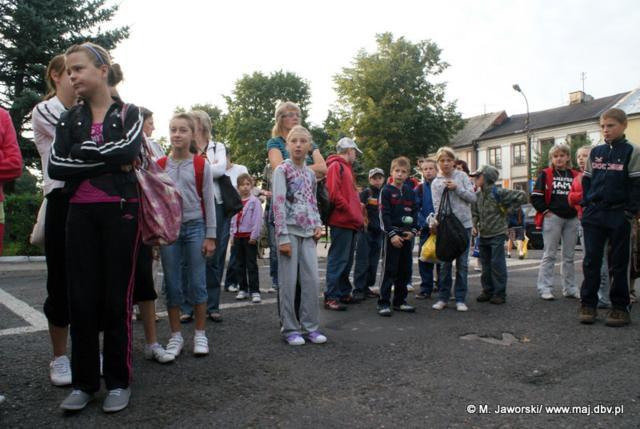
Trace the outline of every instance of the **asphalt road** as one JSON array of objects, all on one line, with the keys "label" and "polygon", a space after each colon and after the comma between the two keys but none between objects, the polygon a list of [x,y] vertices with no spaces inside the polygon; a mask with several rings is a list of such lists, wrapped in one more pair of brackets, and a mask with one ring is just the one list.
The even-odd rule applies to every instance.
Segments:
[{"label": "asphalt road", "polygon": [[[548,303],[537,298],[535,289],[539,252],[534,251],[526,261],[511,261],[507,305],[498,306],[474,302],[480,288],[478,273],[470,272],[469,313],[458,313],[450,308],[438,313],[430,308],[434,301],[409,300],[419,308],[415,314],[395,314],[390,318],[378,317],[373,299],[350,307],[345,313],[321,311],[321,328],[330,340],[324,345],[286,346],[279,338],[277,312],[271,296],[263,304],[224,309],[224,323],[206,325],[213,352],[206,358],[194,358],[190,353],[193,325],[185,326],[186,352],[173,364],[165,366],[144,360],[142,325],[135,323],[133,396],[129,408],[114,415],[105,415],[100,407],[104,393],[81,413],[65,415],[58,407],[70,390],[51,386],[48,380],[49,342],[46,330],[18,332],[28,326],[44,327],[37,313],[43,310],[45,272],[40,264],[0,267],[0,290],[34,309],[30,322],[7,308],[0,297],[0,393],[8,398],[0,406],[0,427],[245,427],[322,428],[335,427],[378,428],[413,427],[640,428],[640,313],[634,307],[631,326],[618,329],[605,327],[602,320],[590,327],[577,322],[578,301],[562,298]],[[165,317],[157,325],[161,342],[167,341],[168,325]],[[260,261],[262,287],[267,287],[268,272],[265,261]],[[224,293],[224,303],[234,303],[232,294]],[[568,406],[574,409],[552,410],[545,406]],[[581,264],[575,264],[581,281]]]}]

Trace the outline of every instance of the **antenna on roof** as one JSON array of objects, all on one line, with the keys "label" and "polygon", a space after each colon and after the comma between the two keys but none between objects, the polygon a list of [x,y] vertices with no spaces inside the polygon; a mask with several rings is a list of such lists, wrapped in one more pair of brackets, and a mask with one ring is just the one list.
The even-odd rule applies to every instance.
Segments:
[{"label": "antenna on roof", "polygon": [[586,76],[586,72],[581,72],[582,90],[583,93],[587,93],[585,91],[585,84]]}]

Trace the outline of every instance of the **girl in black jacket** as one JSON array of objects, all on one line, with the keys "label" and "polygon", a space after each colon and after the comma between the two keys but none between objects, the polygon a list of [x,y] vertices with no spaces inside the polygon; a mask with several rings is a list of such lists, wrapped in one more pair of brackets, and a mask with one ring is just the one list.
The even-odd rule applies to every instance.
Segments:
[{"label": "girl in black jacket", "polygon": [[65,54],[66,67],[73,87],[82,102],[62,114],[56,130],[56,136],[51,151],[48,171],[51,178],[66,181],[65,191],[71,195],[67,223],[67,267],[72,346],[72,377],[73,391],[61,405],[64,410],[79,410],[84,408],[100,387],[99,331],[104,330],[104,379],[109,392],[103,405],[104,412],[119,411],[128,405],[130,394],[129,385],[131,374],[131,312],[135,262],[138,250],[138,195],[133,165],[140,153],[142,122],[138,107],[131,105],[125,105],[118,99],[112,98],[110,88],[122,78],[119,67],[112,65],[108,52],[98,45],[86,43],[72,46]]}]

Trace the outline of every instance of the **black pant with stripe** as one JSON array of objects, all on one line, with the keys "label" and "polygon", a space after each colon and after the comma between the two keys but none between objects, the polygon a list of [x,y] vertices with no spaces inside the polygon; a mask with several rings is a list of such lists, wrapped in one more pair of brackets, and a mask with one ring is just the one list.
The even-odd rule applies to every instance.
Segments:
[{"label": "black pant with stripe", "polygon": [[103,353],[104,357],[103,373],[107,389],[127,388],[130,382],[132,365],[131,354],[131,315],[135,265],[138,249],[138,203],[96,203],[92,204],[70,204],[67,220],[67,271],[69,282],[69,300],[71,320],[72,360],[72,382],[74,388],[90,393],[98,391],[100,387],[99,352],[99,332],[104,331]]},{"label": "black pant with stripe", "polygon": [[412,241],[403,241],[402,247],[397,248],[392,245],[390,240],[387,236],[384,241],[383,254],[383,276],[380,288],[380,297],[378,301],[378,306],[389,306],[391,302],[391,287],[394,286],[393,306],[398,306],[405,303],[408,294],[407,285],[411,279],[410,266],[408,262],[412,260]]}]

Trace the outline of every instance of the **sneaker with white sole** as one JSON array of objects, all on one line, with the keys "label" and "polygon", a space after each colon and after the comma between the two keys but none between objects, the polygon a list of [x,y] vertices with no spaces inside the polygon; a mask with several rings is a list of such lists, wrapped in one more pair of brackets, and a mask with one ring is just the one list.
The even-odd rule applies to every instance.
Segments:
[{"label": "sneaker with white sole", "polygon": [[312,331],[307,334],[307,338],[311,343],[316,344],[322,344],[327,342],[327,337],[324,335],[319,331]]},{"label": "sneaker with white sole", "polygon": [[179,356],[181,352],[184,345],[184,338],[180,335],[173,335],[170,339],[168,343],[166,348],[166,352],[173,355],[175,357]]},{"label": "sneaker with white sole", "polygon": [[439,300],[432,306],[433,309],[438,310],[442,310],[447,307],[447,303],[445,301]]},{"label": "sneaker with white sole", "polygon": [[235,298],[237,300],[242,300],[246,299],[247,295],[244,290],[239,290]]},{"label": "sneaker with white sole", "polygon": [[468,310],[468,309],[467,305],[463,302],[457,302],[456,305],[456,310],[460,312],[467,312]]},{"label": "sneaker with white sole", "polygon": [[194,335],[194,343],[193,354],[196,356],[204,356],[209,354],[209,349],[207,336],[203,335]]},{"label": "sneaker with white sole", "polygon": [[261,297],[260,293],[252,293],[251,296],[251,302],[255,304],[260,303],[261,303]]},{"label": "sneaker with white sole", "polygon": [[414,291],[414,288],[412,284],[410,283],[405,287],[407,287],[407,291],[410,292]]},{"label": "sneaker with white sole", "polygon": [[50,377],[51,383],[55,386],[65,386],[70,385],[72,381],[71,374],[70,362],[67,356],[63,355],[56,358],[50,363]]},{"label": "sneaker with white sole", "polygon": [[154,360],[162,364],[167,363],[173,362],[176,356],[174,354],[167,352],[161,345],[157,344],[153,346],[145,345],[144,354],[145,359],[150,360]]},{"label": "sneaker with white sole", "polygon": [[109,390],[103,404],[103,411],[107,413],[111,413],[120,411],[127,407],[129,403],[131,392],[130,388],[123,389],[120,388],[116,389]]},{"label": "sneaker with white sole", "polygon": [[74,389],[65,400],[61,403],[60,408],[67,411],[79,411],[85,408],[89,402],[93,401],[93,395],[77,389]]},{"label": "sneaker with white sole", "polygon": [[541,299],[549,301],[555,299],[554,295],[550,292],[545,292],[540,295],[540,297]]},{"label": "sneaker with white sole", "polygon": [[304,345],[305,341],[303,337],[299,334],[295,333],[290,335],[286,337],[285,341],[290,345],[293,346],[297,346]]},{"label": "sneaker with white sole", "polygon": [[234,284],[231,284],[227,289],[228,292],[238,292],[239,288],[238,285]]},{"label": "sneaker with white sole", "polygon": [[267,291],[267,293],[277,293],[278,291],[279,290],[275,287],[274,286],[270,287]]}]

